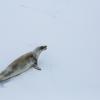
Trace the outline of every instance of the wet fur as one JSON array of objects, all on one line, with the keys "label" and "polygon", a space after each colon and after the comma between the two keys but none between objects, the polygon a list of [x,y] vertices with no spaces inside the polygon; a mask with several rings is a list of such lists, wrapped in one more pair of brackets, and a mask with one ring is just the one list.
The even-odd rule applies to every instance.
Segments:
[{"label": "wet fur", "polygon": [[39,56],[42,51],[47,49],[47,46],[39,46],[41,47],[37,47],[36,50],[35,48],[33,52],[29,52],[29,53],[23,55],[14,61],[9,65],[8,66],[5,70],[0,73],[0,83],[2,80],[2,82],[7,80],[11,78],[19,75],[31,68],[33,67],[38,70],[40,70],[42,69],[37,66],[37,61]]},{"label": "wet fur", "polygon": [[[32,53],[31,51],[30,53],[28,53],[22,56],[9,65],[4,71],[0,73],[0,81],[6,80],[11,78],[17,75],[19,75],[24,72],[28,70],[29,68],[37,66],[37,58],[36,60]],[[29,67],[26,67],[27,66]]]}]

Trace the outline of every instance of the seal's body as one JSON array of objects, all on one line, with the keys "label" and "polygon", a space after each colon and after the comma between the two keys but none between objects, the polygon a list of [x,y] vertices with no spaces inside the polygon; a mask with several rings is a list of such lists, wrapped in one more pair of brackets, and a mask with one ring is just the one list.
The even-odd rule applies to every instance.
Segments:
[{"label": "seal's body", "polygon": [[38,58],[41,52],[47,49],[47,46],[39,46],[41,47],[37,47],[33,52],[29,52],[29,53],[23,55],[11,63],[5,70],[0,73],[0,81],[4,81],[9,79],[22,73],[33,67],[34,68],[38,70],[40,70],[42,69],[37,66],[38,62]]}]

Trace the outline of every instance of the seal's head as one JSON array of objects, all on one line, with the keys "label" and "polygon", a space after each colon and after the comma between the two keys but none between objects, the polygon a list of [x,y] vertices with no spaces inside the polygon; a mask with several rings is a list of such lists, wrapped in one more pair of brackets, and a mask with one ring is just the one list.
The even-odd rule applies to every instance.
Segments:
[{"label": "seal's head", "polygon": [[40,46],[35,49],[34,48],[33,55],[38,59],[39,56],[42,51],[47,50],[47,46],[45,44],[44,46]]},{"label": "seal's head", "polygon": [[47,46],[40,46],[39,48],[41,51],[46,50],[47,50]]}]

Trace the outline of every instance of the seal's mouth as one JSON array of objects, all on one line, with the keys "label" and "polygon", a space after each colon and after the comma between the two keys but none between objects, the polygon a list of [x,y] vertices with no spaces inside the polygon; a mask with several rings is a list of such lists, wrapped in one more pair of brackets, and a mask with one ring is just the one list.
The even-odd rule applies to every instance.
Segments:
[{"label": "seal's mouth", "polygon": [[47,46],[40,46],[40,49],[43,50],[47,50]]}]

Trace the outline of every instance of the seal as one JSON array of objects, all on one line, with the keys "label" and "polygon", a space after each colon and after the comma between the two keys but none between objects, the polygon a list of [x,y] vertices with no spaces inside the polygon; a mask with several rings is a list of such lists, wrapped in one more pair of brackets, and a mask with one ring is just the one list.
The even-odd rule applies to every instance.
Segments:
[{"label": "seal", "polygon": [[23,55],[14,61],[9,65],[8,66],[5,70],[0,73],[0,82],[7,80],[21,74],[26,71],[33,67],[34,68],[38,70],[42,70],[40,69],[42,68],[38,67],[38,60],[39,56],[41,53],[43,51],[47,49],[47,46],[40,46],[34,49],[34,50]]}]

